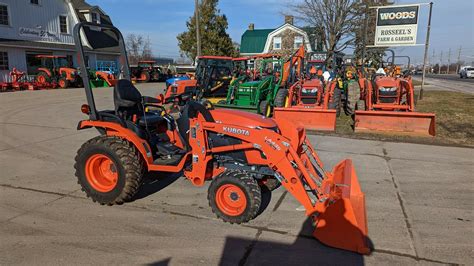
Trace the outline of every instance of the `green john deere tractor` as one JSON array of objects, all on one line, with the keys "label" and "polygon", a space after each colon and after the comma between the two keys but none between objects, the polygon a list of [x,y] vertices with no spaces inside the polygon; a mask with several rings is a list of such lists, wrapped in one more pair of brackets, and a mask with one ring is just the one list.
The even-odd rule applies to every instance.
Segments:
[{"label": "green john deere tractor", "polygon": [[274,101],[281,86],[283,74],[282,71],[283,61],[280,59],[273,59],[263,59],[260,63],[259,73],[253,80],[247,81],[242,77],[234,80],[229,88],[226,99],[218,102],[215,107],[221,108],[238,109],[258,113],[268,117],[271,116],[274,105]]}]

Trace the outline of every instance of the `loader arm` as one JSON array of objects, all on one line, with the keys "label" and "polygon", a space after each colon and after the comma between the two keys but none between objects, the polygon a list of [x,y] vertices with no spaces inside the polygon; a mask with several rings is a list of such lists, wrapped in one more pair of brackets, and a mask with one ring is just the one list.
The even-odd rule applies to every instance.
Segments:
[{"label": "loader arm", "polygon": [[[197,185],[202,185],[204,181],[202,177],[209,176],[209,163],[213,158],[213,154],[233,150],[258,150],[264,154],[266,165],[274,171],[274,175],[287,191],[293,195],[306,210],[306,215],[311,217],[317,228],[313,235],[325,244],[365,254],[370,252],[367,241],[367,228],[364,196],[360,189],[351,161],[346,160],[338,164],[332,173],[326,172],[319,158],[311,146],[302,127],[295,128],[294,124],[285,120],[276,121],[282,134],[270,129],[255,127],[251,128],[227,123],[203,121],[199,118],[191,119],[190,136],[189,142],[192,149],[192,165],[191,170],[185,172],[186,177],[190,179]],[[242,144],[226,146],[215,149],[209,148],[207,141],[207,132],[213,132],[242,140]],[[337,235],[339,230],[344,235]],[[334,233],[332,227],[336,228]]]}]

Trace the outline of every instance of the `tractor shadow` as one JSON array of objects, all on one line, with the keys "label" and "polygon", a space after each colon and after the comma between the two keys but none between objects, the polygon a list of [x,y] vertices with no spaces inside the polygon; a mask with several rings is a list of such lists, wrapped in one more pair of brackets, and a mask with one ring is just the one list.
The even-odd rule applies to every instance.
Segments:
[{"label": "tractor shadow", "polygon": [[[285,233],[278,233],[273,231],[259,230],[255,239],[241,238],[233,236],[226,238],[223,251],[220,260],[219,265],[318,265],[365,265],[364,255],[354,252],[328,246],[313,237],[314,226],[313,226],[310,218],[307,217],[293,243],[288,243],[287,239],[291,239],[295,237]],[[319,228],[326,235],[331,239],[335,237],[344,242],[351,242],[351,237],[338,234],[338,229],[344,227],[346,232],[352,234],[361,234],[361,231],[347,220],[343,218],[337,220],[337,226],[327,226]],[[371,252],[375,249],[373,242],[367,237],[364,238]],[[340,209],[330,215],[344,214],[345,209]],[[238,262],[236,260],[236,251],[240,251],[241,256]]]},{"label": "tractor shadow", "polygon": [[139,200],[154,194],[164,189],[172,184],[184,175],[181,173],[158,173],[160,174],[154,173],[147,173],[144,177],[143,182],[140,187],[138,192],[134,195],[131,201]]}]

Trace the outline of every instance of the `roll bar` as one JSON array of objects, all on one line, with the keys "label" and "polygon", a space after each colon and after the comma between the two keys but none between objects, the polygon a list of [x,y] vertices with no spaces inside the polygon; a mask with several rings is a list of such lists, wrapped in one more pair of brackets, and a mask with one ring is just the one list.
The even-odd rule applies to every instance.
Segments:
[{"label": "roll bar", "polygon": [[77,54],[78,63],[80,68],[80,74],[83,81],[88,104],[90,109],[90,115],[89,113],[90,120],[98,120],[98,115],[88,73],[88,71],[85,60],[85,53],[84,48],[83,41],[81,37],[81,31],[84,27],[88,27],[99,28],[102,32],[105,30],[109,30],[114,33],[116,37],[119,44],[120,52],[120,66],[121,66],[119,75],[121,75],[120,79],[126,79],[130,80],[130,73],[129,66],[125,44],[123,36],[119,30],[115,27],[111,25],[98,24],[94,23],[86,22],[81,22],[75,25],[73,32]]}]

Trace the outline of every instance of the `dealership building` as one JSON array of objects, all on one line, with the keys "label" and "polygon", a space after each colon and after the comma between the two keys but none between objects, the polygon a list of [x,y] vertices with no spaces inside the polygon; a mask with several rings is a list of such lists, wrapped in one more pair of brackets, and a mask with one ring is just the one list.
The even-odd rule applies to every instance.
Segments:
[{"label": "dealership building", "polygon": [[[57,55],[66,56],[70,66],[77,67],[73,34],[73,29],[76,24],[82,21],[86,21],[101,24],[112,24],[111,19],[99,6],[92,6],[83,0],[0,0],[0,82],[9,80],[9,72],[14,68],[25,72],[29,75],[35,75],[41,62],[36,55]],[[104,48],[97,50],[86,49],[88,66],[94,70],[116,65],[118,55],[116,50]],[[110,41],[110,36],[105,36],[100,32],[88,29],[85,33],[89,42],[105,42]]]}]

